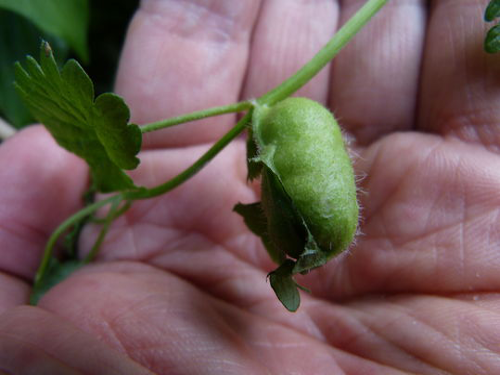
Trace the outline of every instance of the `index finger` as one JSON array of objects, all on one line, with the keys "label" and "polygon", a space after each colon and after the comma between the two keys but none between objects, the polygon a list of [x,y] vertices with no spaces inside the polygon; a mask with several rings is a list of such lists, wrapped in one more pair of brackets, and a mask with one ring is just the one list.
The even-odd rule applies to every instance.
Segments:
[{"label": "index finger", "polygon": [[[261,1],[250,0],[230,1],[175,1],[143,0],[130,26],[126,40],[117,77],[116,90],[131,107],[132,121],[142,124],[210,107],[228,104],[238,101],[240,91],[245,75],[251,32]],[[145,147],[175,147],[212,141],[217,139],[234,124],[234,115],[227,115],[156,132],[145,136]]]}]

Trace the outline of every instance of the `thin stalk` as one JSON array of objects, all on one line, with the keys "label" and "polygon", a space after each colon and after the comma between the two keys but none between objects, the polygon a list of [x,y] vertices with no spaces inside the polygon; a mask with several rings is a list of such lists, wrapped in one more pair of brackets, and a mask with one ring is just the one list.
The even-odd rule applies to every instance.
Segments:
[{"label": "thin stalk", "polygon": [[253,105],[250,101],[245,101],[223,106],[210,108],[175,117],[151,123],[141,126],[141,131],[144,133],[150,132],[161,129],[193,121],[224,114],[239,112],[250,109]]},{"label": "thin stalk", "polygon": [[64,234],[69,228],[107,204],[121,200],[121,195],[116,195],[94,203],[82,209],[64,221],[51,235],[46,245],[41,263],[36,274],[34,283],[36,285],[43,279],[50,261],[56,243],[60,236]]},{"label": "thin stalk", "polygon": [[94,260],[98,253],[101,245],[105,238],[110,226],[115,219],[127,210],[130,206],[130,201],[126,202],[124,206],[120,208],[119,205],[121,201],[117,200],[111,202],[111,206],[103,224],[97,239],[92,248],[85,258],[83,262],[85,264],[87,264]]},{"label": "thin stalk", "polygon": [[340,52],[340,51],[368,22],[389,0],[370,0],[363,6],[357,12],[314,57],[292,76],[276,87],[259,98],[257,102],[264,105],[271,105],[290,96],[302,87],[308,82]]},{"label": "thin stalk", "polygon": [[124,193],[124,199],[131,200],[143,199],[155,197],[163,194],[175,188],[193,176],[199,171],[221,151],[235,138],[242,133],[251,117],[252,111],[250,110],[234,127],[221,138],[204,154],[194,163],[185,170],[167,182],[150,189],[145,190],[141,190]]}]

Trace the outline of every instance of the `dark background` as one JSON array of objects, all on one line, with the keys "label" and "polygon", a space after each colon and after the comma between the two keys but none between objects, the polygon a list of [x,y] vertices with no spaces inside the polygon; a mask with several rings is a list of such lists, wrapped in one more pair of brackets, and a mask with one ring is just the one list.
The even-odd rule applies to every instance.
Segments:
[{"label": "dark background", "polygon": [[89,20],[86,32],[88,38],[87,43],[90,59],[86,62],[82,61],[79,57],[60,36],[52,35],[42,31],[27,18],[12,11],[0,8],[0,117],[16,128],[21,128],[34,122],[32,117],[18,97],[13,85],[14,79],[14,63],[19,60],[22,64],[28,54],[38,59],[41,40],[46,40],[51,44],[56,59],[61,66],[69,58],[74,58],[80,62],[94,83],[96,95],[108,91],[112,91],[118,61],[128,25],[139,4],[139,0],[83,0],[88,2]]}]

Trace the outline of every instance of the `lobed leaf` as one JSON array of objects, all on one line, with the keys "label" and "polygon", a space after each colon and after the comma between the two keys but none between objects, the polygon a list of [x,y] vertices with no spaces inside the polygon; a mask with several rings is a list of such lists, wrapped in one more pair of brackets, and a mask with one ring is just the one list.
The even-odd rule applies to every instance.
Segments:
[{"label": "lobed leaf", "polygon": [[15,69],[16,79],[15,86],[23,100],[36,119],[44,124],[51,133],[59,145],[84,159],[90,167],[96,189],[102,192],[109,192],[134,188],[134,184],[122,169],[135,169],[140,162],[136,155],[140,151],[142,136],[140,128],[134,124],[129,124],[129,109],[121,97],[110,93],[102,94],[94,100],[94,90],[92,82],[83,69],[75,60],[69,60],[60,72],[54,59],[51,48],[47,42],[42,42],[40,64],[29,55],[26,59],[24,67],[17,63]]}]

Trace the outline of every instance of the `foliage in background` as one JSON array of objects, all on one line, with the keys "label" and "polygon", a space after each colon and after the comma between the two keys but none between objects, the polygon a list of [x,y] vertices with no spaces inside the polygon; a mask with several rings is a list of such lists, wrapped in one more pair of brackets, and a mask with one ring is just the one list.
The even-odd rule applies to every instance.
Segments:
[{"label": "foliage in background", "polygon": [[[495,53],[500,51],[500,25],[496,24],[498,25],[492,27],[488,32],[485,39],[484,46],[485,51],[489,53]],[[485,12],[484,17],[485,21],[490,22],[494,21],[496,18],[500,17],[500,0],[491,0]]]},{"label": "foliage in background", "polygon": [[131,16],[138,5],[138,0],[107,1],[91,0],[45,0],[41,1],[25,0],[0,0],[0,116],[19,129],[33,122],[33,118],[13,88],[14,74],[14,62],[24,60],[26,55],[37,55],[41,40],[47,40],[54,50],[59,65],[69,57],[75,57],[84,62],[87,69],[94,78],[96,92],[100,93],[112,90],[113,78],[127,26]]},{"label": "foliage in background", "polygon": [[58,62],[64,61],[68,53],[68,48],[66,43],[61,39],[45,33],[38,28],[31,22],[25,18],[12,12],[0,9],[0,116],[4,118],[11,124],[18,128],[33,122],[33,118],[24,105],[16,93],[13,85],[14,77],[14,62],[25,58],[26,54],[36,53],[39,50],[40,40],[42,38],[50,42],[53,47],[57,52]]},{"label": "foliage in background", "polygon": [[0,0],[0,7],[9,10],[25,17],[41,30],[45,33],[59,37],[63,40],[77,53],[79,58],[85,63],[89,57],[87,39],[87,34],[89,18],[88,0],[45,0],[41,1],[25,0]]}]

